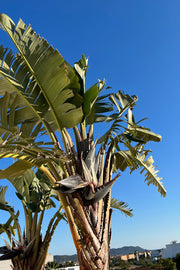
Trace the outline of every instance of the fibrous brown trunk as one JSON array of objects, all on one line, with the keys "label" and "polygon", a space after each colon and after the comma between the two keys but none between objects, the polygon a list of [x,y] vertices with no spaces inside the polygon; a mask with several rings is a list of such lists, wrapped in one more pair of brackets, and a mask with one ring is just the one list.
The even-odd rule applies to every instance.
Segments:
[{"label": "fibrous brown trunk", "polygon": [[108,270],[109,268],[110,249],[111,229],[111,214],[112,210],[110,208],[110,193],[103,199],[93,205],[85,205],[80,196],[77,195],[75,198],[69,197],[70,206],[72,211],[75,223],[76,228],[78,232],[79,239],[77,239],[75,245],[77,249],[77,253],[80,266],[80,270],[95,270],[99,269],[104,270]]},{"label": "fibrous brown trunk", "polygon": [[109,248],[102,247],[103,250],[104,248],[103,252],[94,253],[93,251],[91,252],[88,248],[85,250],[82,249],[82,253],[80,254],[78,254],[78,258],[80,266],[80,270],[94,270],[96,269],[109,270]]},{"label": "fibrous brown trunk", "polygon": [[[105,146],[101,147],[96,157],[95,154],[95,144],[92,143],[92,136],[86,137],[84,125],[81,125],[81,132],[77,129],[73,130],[75,131],[77,147],[77,154],[74,150],[73,144],[65,129],[64,138],[66,147],[72,157],[71,162],[64,164],[64,175],[67,188],[69,185],[68,180],[71,184],[72,188],[69,188],[64,191],[61,185],[61,181],[57,181],[60,186],[56,189],[66,214],[73,239],[76,249],[81,270],[109,270],[109,257],[111,233],[111,215],[112,211],[110,207],[111,197],[110,190],[113,182],[112,179],[112,152],[113,146],[112,144],[108,145],[108,149],[106,153]],[[68,177],[73,175],[80,176],[82,181],[72,185],[70,177]],[[81,185],[83,181],[85,185]]]}]

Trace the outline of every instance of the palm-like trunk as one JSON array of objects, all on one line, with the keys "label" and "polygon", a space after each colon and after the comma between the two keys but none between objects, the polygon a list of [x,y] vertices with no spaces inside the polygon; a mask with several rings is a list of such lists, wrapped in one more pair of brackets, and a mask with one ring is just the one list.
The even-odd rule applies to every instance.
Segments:
[{"label": "palm-like trunk", "polygon": [[[99,152],[99,160],[95,155],[95,147],[91,137],[85,140],[83,140],[83,132],[80,134],[77,129],[75,133],[77,139],[77,133],[80,140],[76,140],[77,146],[77,153],[75,152],[74,147],[66,130],[64,134],[64,142],[66,146],[66,150],[73,156],[68,164],[65,164],[67,177],[74,174],[80,175],[82,179],[89,182],[88,186],[82,189],[78,189],[73,192],[63,194],[61,187],[58,193],[61,201],[64,207],[72,235],[77,251],[78,258],[80,266],[80,269],[93,270],[98,269],[105,270],[109,269],[109,265],[111,232],[111,217],[112,211],[110,207],[111,199],[111,194],[110,190],[112,179],[112,153],[113,148],[111,144],[105,156],[104,145]],[[94,189],[94,193],[91,199],[89,199],[84,195],[92,188]],[[96,174],[94,169],[95,163],[95,158],[96,160],[98,169],[96,169]],[[99,193],[107,189],[103,196]],[[58,182],[51,180],[56,185]],[[90,161],[88,165],[87,155]]]},{"label": "palm-like trunk", "polygon": [[[42,270],[44,269],[50,243],[55,230],[60,220],[64,218],[64,214],[61,214],[61,210],[60,208],[51,218],[43,238],[41,232],[44,215],[45,210],[52,207],[54,205],[51,201],[50,198],[52,194],[50,192],[52,186],[44,188],[39,184],[40,180],[37,178],[35,173],[29,170],[25,175],[18,179],[20,184],[24,183],[23,184],[22,193],[18,198],[22,201],[24,212],[25,225],[25,229],[23,233],[20,225],[19,216],[19,211],[15,214],[14,208],[9,205],[5,200],[4,196],[7,189],[7,187],[0,189],[0,196],[3,203],[0,208],[9,212],[10,216],[9,220],[4,224],[0,224],[4,229],[8,238],[9,243],[5,241],[6,246],[0,247],[0,254],[4,254],[0,258],[0,260],[6,260],[11,259],[11,268],[14,270]],[[16,180],[11,179],[11,184],[16,183]],[[15,240],[14,236],[16,231],[17,237]],[[34,207],[34,212],[31,208],[32,204]],[[35,192],[35,185],[37,188],[37,192]],[[12,228],[11,223],[14,223]],[[40,203],[42,208],[44,209],[40,208]]]},{"label": "palm-like trunk", "polygon": [[105,270],[109,269],[109,249],[111,237],[111,215],[112,211],[110,208],[110,194],[106,195],[104,199],[92,205],[86,206],[80,197],[76,194],[74,198],[69,194],[68,197],[70,207],[73,219],[69,220],[69,223],[77,251],[78,258],[81,270],[85,269],[90,270],[100,269]]},{"label": "palm-like trunk", "polygon": [[[27,246],[22,244],[22,246],[18,245],[18,248],[14,242],[13,246],[15,250],[19,249],[19,253],[15,257],[11,259],[11,266],[13,270],[43,270],[45,266],[46,259],[48,252],[49,247],[52,236],[56,227],[59,222],[58,218],[55,219],[55,215],[51,220],[44,238],[43,239],[41,234],[38,230],[38,225],[36,228],[37,231],[34,233],[37,234],[31,237],[34,238],[30,241],[29,239],[29,249],[28,247],[28,243]],[[24,239],[24,244],[25,242],[28,239]],[[31,228],[32,229],[33,225]]]},{"label": "palm-like trunk", "polygon": [[[110,211],[107,206],[102,206],[104,202],[100,202],[88,207],[84,207],[80,200],[76,203],[80,203],[80,207],[81,213],[76,209],[77,213],[76,216],[77,222],[76,220],[77,225],[79,222],[79,228],[82,235],[80,240],[81,242],[81,253],[77,255],[79,256],[80,265],[85,266],[85,269],[108,269],[109,261],[109,255],[110,233]],[[105,200],[105,204],[109,201],[109,195]]]},{"label": "palm-like trunk", "polygon": [[[18,247],[14,241],[13,242],[13,246],[14,250],[19,250],[19,253],[15,257],[11,259],[12,269],[15,270],[43,270],[45,266],[46,259],[48,252],[49,247],[52,236],[56,227],[59,222],[59,218],[55,214],[53,218],[51,219],[45,235],[43,239],[40,231],[43,218],[43,213],[41,213],[38,223],[36,225],[37,219],[35,222],[36,217],[36,213],[34,216],[30,225],[29,229],[29,233],[27,232],[25,236],[22,236],[22,233],[20,239]],[[34,233],[33,231],[33,227],[35,228]],[[21,244],[20,240],[21,242],[22,240],[22,246]],[[34,227],[33,225],[34,222]]]}]

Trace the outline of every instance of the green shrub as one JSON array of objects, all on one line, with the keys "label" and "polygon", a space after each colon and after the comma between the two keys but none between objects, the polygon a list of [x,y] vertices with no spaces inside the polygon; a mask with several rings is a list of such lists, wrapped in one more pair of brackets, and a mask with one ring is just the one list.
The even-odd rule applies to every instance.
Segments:
[{"label": "green shrub", "polygon": [[174,263],[172,259],[168,259],[162,258],[164,259],[160,259],[158,262],[158,265],[163,266],[161,267],[165,270],[172,270],[176,269],[176,265],[175,261]]}]

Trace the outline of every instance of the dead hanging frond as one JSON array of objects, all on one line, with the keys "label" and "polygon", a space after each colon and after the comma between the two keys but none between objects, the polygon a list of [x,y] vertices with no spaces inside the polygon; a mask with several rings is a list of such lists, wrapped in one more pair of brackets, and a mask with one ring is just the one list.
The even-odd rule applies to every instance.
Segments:
[{"label": "dead hanging frond", "polygon": [[156,174],[160,171],[156,170],[157,165],[156,167],[154,164],[154,161],[152,156],[146,158],[146,152],[139,155],[136,158],[136,160],[139,166],[141,171],[140,172],[142,175],[144,172],[145,178],[145,183],[146,181],[148,185],[152,184],[158,187],[158,191],[160,192],[161,196],[165,197],[166,196],[166,192],[165,188],[162,183],[161,180],[164,179],[160,177]]}]

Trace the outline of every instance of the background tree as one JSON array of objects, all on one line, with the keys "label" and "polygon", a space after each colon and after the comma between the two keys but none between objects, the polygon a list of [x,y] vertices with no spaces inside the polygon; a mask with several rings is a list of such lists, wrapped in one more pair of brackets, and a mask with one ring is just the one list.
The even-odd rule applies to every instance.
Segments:
[{"label": "background tree", "polygon": [[5,201],[5,194],[7,190],[7,186],[0,189],[0,210],[6,211],[10,214],[10,218],[4,224],[0,224],[0,233],[6,233],[9,243],[5,241],[6,246],[0,247],[0,253],[3,254],[0,258],[0,260],[4,260],[11,259],[12,269],[17,270],[28,270],[32,269],[39,270],[44,269],[46,259],[50,243],[54,232],[60,220],[65,218],[59,208],[50,220],[45,235],[42,237],[42,227],[44,214],[46,210],[56,206],[52,198],[58,199],[50,185],[50,183],[42,181],[42,179],[38,179],[36,175],[30,168],[24,175],[16,178],[10,179],[9,180],[16,189],[17,198],[21,201],[24,211],[25,230],[22,233],[19,217],[19,210],[15,212],[14,208]]},{"label": "background tree", "polygon": [[159,268],[166,270],[171,270],[176,269],[176,263],[171,259],[161,258],[163,259],[158,260],[157,262],[157,266],[159,266]]},{"label": "background tree", "polygon": [[[20,20],[17,25],[6,15],[0,14],[0,25],[8,34],[16,46],[18,53],[14,55],[11,50],[0,48],[0,70],[1,76],[0,83],[1,133],[0,158],[10,157],[17,159],[13,165],[1,172],[0,177],[9,177],[22,175],[29,168],[36,167],[47,177],[57,191],[60,200],[63,205],[77,252],[81,270],[109,269],[109,250],[111,235],[111,224],[112,206],[131,216],[131,211],[124,202],[119,202],[111,197],[111,187],[122,171],[129,167],[131,172],[140,167],[141,173],[145,173],[145,181],[149,184],[155,184],[163,197],[167,194],[155,169],[153,158],[149,156],[150,150],[145,148],[148,141],[153,141],[157,142],[161,140],[160,136],[141,126],[135,120],[132,112],[137,100],[136,96],[130,96],[119,91],[117,94],[101,95],[101,91],[105,86],[105,81],[98,81],[86,91],[85,86],[85,79],[88,63],[85,56],[72,67],[65,61],[59,53],[42,38],[34,32],[31,26],[27,26]],[[94,123],[103,122],[109,123],[107,131],[97,140],[94,136]],[[51,142],[47,143],[38,141],[41,134],[48,135]],[[72,128],[72,133],[67,132],[67,128]]]},{"label": "background tree", "polygon": [[177,270],[180,270],[180,253],[179,253],[177,254],[176,255],[174,261],[175,261]]},{"label": "background tree", "polygon": [[116,256],[110,259],[110,265],[111,269],[117,269],[113,267],[119,267],[121,269],[125,269],[123,270],[128,269],[129,265],[128,266],[128,262],[126,262],[123,260],[121,260],[121,258],[117,256],[116,258]]}]

